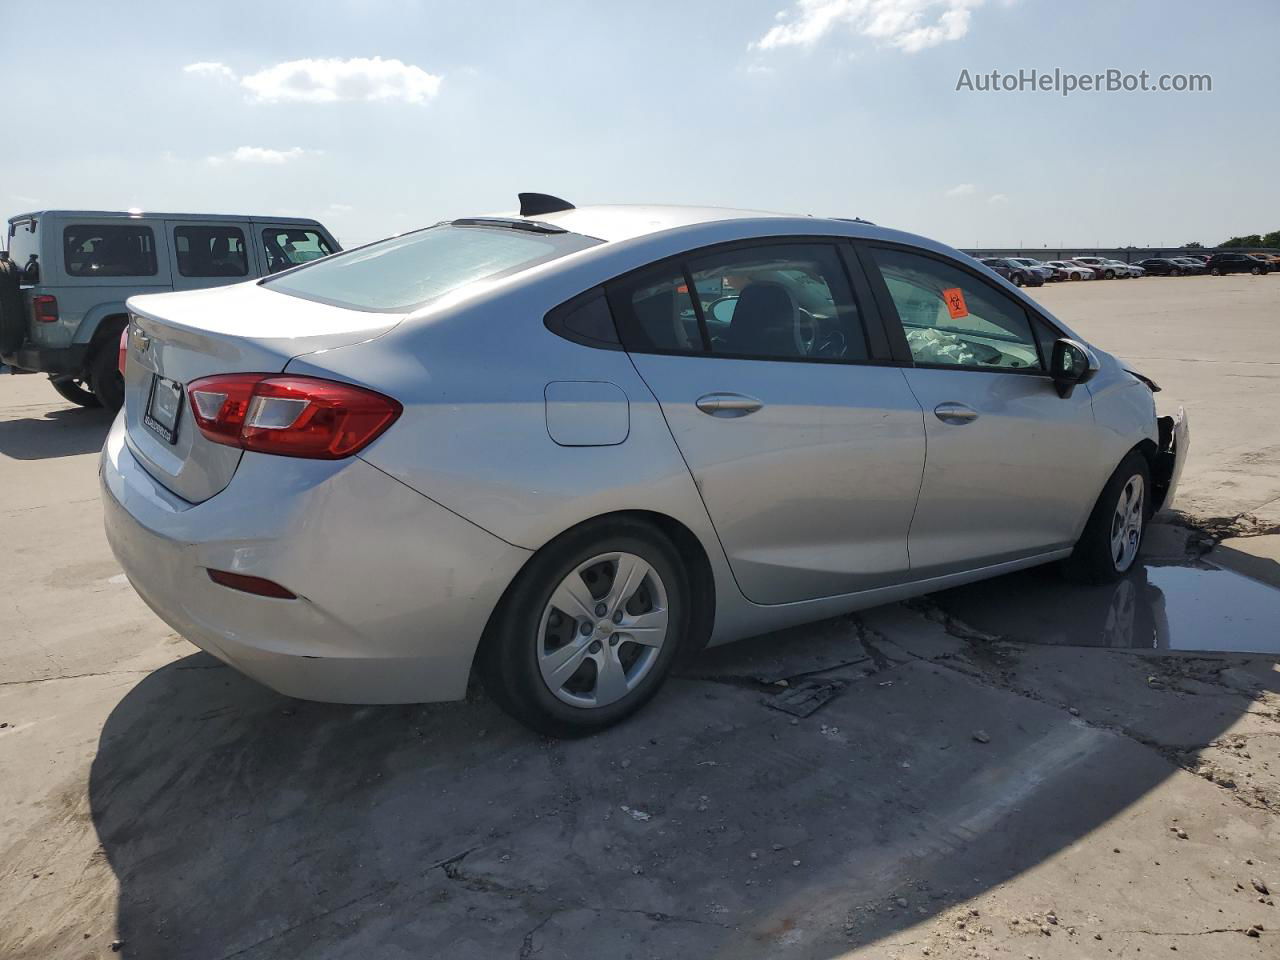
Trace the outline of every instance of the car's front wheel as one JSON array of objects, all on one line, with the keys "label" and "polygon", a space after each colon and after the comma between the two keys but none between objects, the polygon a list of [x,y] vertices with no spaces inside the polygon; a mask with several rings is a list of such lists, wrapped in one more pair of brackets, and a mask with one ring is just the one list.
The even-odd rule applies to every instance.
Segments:
[{"label": "car's front wheel", "polygon": [[1216,276],[1222,276],[1222,270],[1218,267],[1214,266],[1210,271],[1211,275]]},{"label": "car's front wheel", "polygon": [[1262,271],[1260,267],[1255,266],[1250,269],[1250,273],[1255,276],[1260,275]]},{"label": "car's front wheel", "polygon": [[1082,534],[1071,555],[1064,563],[1064,572],[1070,580],[1088,583],[1100,583],[1117,579],[1129,571],[1137,559],[1150,512],[1150,473],[1146,458],[1139,451],[1132,451],[1124,459],[1111,476],[1098,499]]},{"label": "car's front wheel", "polygon": [[615,724],[641,708],[659,689],[686,635],[689,603],[686,575],[675,547],[658,530],[638,520],[624,519],[587,523],[552,542],[531,559],[506,594],[486,635],[481,666],[487,690],[504,710],[536,731],[552,736],[582,736]]}]

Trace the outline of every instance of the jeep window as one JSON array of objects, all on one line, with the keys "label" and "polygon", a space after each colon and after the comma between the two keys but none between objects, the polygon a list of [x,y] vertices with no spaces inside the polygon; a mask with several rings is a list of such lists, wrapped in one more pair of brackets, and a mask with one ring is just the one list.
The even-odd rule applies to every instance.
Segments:
[{"label": "jeep window", "polygon": [[249,275],[244,234],[239,228],[230,226],[185,226],[174,228],[174,238],[178,272],[185,277],[243,277]]},{"label": "jeep window", "polygon": [[267,257],[268,273],[274,273],[327,256],[335,252],[327,240],[315,230],[288,228],[270,228],[263,231],[263,241]]},{"label": "jeep window", "polygon": [[64,229],[65,268],[68,275],[79,277],[130,277],[153,276],[158,273],[153,231],[149,227],[116,225],[72,225]]}]

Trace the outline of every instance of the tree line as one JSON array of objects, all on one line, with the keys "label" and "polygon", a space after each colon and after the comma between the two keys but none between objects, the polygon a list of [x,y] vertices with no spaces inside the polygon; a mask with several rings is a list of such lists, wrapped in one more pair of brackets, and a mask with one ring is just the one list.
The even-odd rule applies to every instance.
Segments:
[{"label": "tree line", "polygon": [[[1280,230],[1275,230],[1266,234],[1256,234],[1231,237],[1221,243],[1218,247],[1264,247],[1275,248],[1280,247]],[[1202,244],[1195,242],[1184,245],[1190,248],[1202,248]]]}]

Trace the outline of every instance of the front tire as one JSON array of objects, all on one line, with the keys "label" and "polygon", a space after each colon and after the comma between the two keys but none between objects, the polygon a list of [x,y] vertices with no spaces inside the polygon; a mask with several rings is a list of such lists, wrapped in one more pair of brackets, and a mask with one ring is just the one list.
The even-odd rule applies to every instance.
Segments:
[{"label": "front tire", "polygon": [[1261,275],[1261,268],[1255,266],[1250,269],[1250,273],[1255,276]]},{"label": "front tire", "polygon": [[686,572],[672,543],[652,526],[634,519],[592,521],[561,536],[538,552],[516,578],[494,614],[481,655],[481,670],[488,693],[511,716],[538,732],[553,737],[580,737],[616,724],[640,709],[660,688],[688,632],[689,596]]},{"label": "front tire", "polygon": [[1217,267],[1213,267],[1210,272],[1213,276],[1217,277],[1222,275],[1222,270]]},{"label": "front tire", "polygon": [[1117,580],[1129,571],[1136,562],[1150,514],[1150,473],[1146,458],[1139,451],[1132,451],[1122,461],[1107,482],[1071,555],[1064,563],[1063,572],[1069,580],[1084,583],[1101,583]]}]

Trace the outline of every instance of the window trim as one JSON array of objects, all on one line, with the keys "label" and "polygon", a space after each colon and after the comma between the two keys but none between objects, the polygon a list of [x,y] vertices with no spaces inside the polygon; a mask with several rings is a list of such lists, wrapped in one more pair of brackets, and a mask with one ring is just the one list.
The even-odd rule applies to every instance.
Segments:
[{"label": "window trim", "polygon": [[[173,247],[173,261],[177,276],[187,279],[217,279],[236,280],[254,277],[254,266],[251,259],[249,238],[240,224],[211,223],[176,223],[172,225],[171,232]],[[178,231],[191,230],[216,230],[216,228],[239,233],[243,249],[245,273],[233,275],[214,275],[188,274],[182,270],[178,240]],[[192,241],[188,237],[188,245]]]},{"label": "window trim", "polygon": [[[159,250],[154,225],[150,223],[113,223],[67,222],[62,224],[61,246],[62,250],[62,270],[66,277],[80,279],[84,278],[116,281],[157,277],[161,275]],[[69,231],[119,229],[145,231],[151,242],[151,273],[116,274],[99,276],[92,273],[71,271],[67,235]]]},{"label": "window trim", "polygon": [[[851,366],[902,366],[889,353],[884,324],[865,279],[852,269],[846,249],[851,238],[840,235],[808,235],[788,234],[745,238],[692,248],[619,274],[604,282],[606,297],[625,351],[633,354],[781,363],[833,364]],[[858,359],[815,357],[775,357],[711,351],[700,305],[692,291],[690,261],[724,252],[783,245],[810,246],[819,245],[831,249],[841,267],[858,317],[866,334],[868,359]],[[623,301],[619,288],[639,275],[667,270],[674,276],[679,273],[687,285],[703,337],[703,349],[699,351],[638,346],[629,305]]]},{"label": "window trim", "polygon": [[[1037,320],[1045,324],[1057,340],[1066,336],[1059,326],[1041,311],[1009,293],[963,262],[927,249],[890,241],[870,240],[853,240],[853,244],[883,315],[891,319],[886,322],[895,356],[908,358],[908,365],[915,368],[1035,376],[1052,381],[1048,359],[1044,357],[1040,340],[1036,335],[1035,324]],[[1042,369],[1000,367],[989,367],[917,362],[911,353],[903,323],[873,254],[875,248],[912,254],[955,268],[1023,310]]]},{"label": "window trim", "polygon": [[[568,341],[592,348],[614,351],[621,351],[625,350],[614,312],[603,284],[598,284],[562,302],[548,310],[543,319],[544,326],[552,333]],[[616,341],[601,341],[586,336],[568,328],[564,322],[564,318],[597,297],[602,299],[613,325]]]}]

